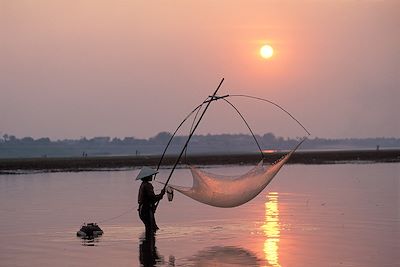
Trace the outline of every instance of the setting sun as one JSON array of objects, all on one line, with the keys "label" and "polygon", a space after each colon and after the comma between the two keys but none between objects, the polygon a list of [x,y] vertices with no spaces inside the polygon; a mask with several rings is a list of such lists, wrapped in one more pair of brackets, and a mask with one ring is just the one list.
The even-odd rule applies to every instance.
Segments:
[{"label": "setting sun", "polygon": [[266,45],[262,46],[260,50],[260,54],[262,58],[267,59],[272,57],[274,52],[272,47],[269,45]]}]

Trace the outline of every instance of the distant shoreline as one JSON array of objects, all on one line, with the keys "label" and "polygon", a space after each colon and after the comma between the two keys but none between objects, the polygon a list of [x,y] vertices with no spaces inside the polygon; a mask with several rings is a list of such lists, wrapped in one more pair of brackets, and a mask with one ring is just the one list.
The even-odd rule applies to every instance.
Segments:
[{"label": "distant shoreline", "polygon": [[[32,172],[68,172],[91,171],[107,171],[111,170],[140,168],[142,166],[157,166],[160,159],[160,155],[138,156],[110,156],[88,157],[71,157],[49,158],[29,158],[7,159],[0,159],[0,174],[18,174]],[[354,150],[332,151],[299,151],[293,154],[288,164],[334,164],[353,163],[400,162],[400,149],[394,149],[392,150]],[[193,155],[187,156],[187,161],[196,165],[245,165],[257,163],[261,158],[259,153],[248,153],[244,154],[225,154]],[[265,162],[271,163],[277,160],[287,153],[282,152],[274,152],[265,154]],[[177,155],[167,155],[164,159],[161,167],[166,168],[170,167],[176,162]],[[185,164],[182,159],[180,164]]]}]

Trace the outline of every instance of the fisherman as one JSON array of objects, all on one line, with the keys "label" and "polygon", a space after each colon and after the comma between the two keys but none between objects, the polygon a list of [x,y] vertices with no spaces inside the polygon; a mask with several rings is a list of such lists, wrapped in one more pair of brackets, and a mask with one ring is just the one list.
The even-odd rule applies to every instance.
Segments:
[{"label": "fisherman", "polygon": [[158,201],[162,199],[165,193],[165,188],[157,196],[154,192],[154,189],[151,183],[154,175],[158,172],[148,167],[143,167],[137,176],[136,180],[142,180],[141,187],[140,185],[138,196],[138,202],[139,206],[138,210],[140,219],[142,220],[145,225],[146,234],[150,234],[153,233],[159,229],[156,224],[154,215],[155,209],[155,205]]}]

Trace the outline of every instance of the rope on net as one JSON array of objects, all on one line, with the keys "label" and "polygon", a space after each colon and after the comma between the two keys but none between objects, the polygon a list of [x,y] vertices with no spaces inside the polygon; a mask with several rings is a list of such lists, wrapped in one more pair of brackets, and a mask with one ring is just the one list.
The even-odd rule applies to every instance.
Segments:
[{"label": "rope on net", "polygon": [[311,134],[296,118],[290,113],[285,109],[279,105],[275,103],[274,102],[267,99],[253,96],[242,94],[237,94],[235,95],[229,95],[229,97],[242,97],[254,99],[262,101],[267,102],[277,107],[283,111],[287,114],[301,126],[308,135],[312,135]]}]

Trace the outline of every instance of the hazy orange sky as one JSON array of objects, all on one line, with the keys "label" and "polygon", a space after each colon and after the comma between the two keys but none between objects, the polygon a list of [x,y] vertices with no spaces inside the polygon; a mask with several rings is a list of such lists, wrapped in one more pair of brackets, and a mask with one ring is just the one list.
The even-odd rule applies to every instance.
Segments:
[{"label": "hazy orange sky", "polygon": [[[242,93],[266,98],[279,103],[299,119],[315,136],[332,138],[353,137],[400,137],[399,107],[400,95],[400,1],[357,0],[271,1],[112,1],[91,0],[83,1],[57,0],[0,0],[0,135],[7,133],[22,137],[78,138],[84,136],[150,137],[161,131],[173,131],[188,112],[216,88],[222,76],[226,79],[219,93],[226,94]],[[275,108],[237,99],[238,106],[248,118],[256,133],[272,132],[284,136],[302,136],[303,132],[296,124]],[[248,133],[237,115],[219,102],[208,113],[198,133]],[[276,50],[271,60],[262,60],[257,50],[266,42]]]}]

